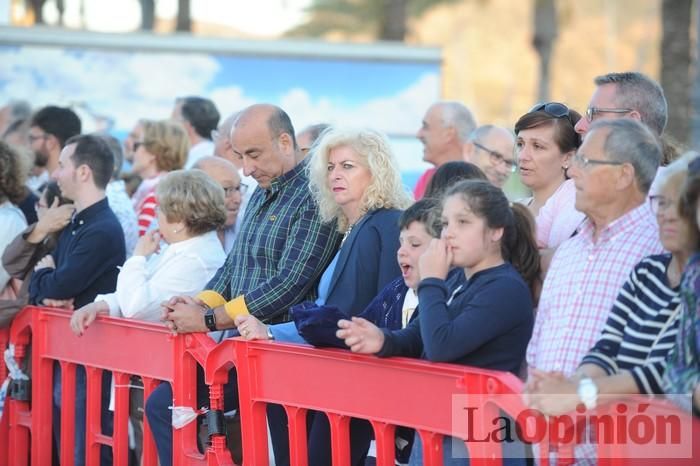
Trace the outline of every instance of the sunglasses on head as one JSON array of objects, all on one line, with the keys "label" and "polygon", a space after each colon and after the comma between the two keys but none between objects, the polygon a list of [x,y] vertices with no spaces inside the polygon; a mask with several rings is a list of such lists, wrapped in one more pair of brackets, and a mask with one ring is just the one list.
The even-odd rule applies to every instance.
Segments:
[{"label": "sunglasses on head", "polygon": [[557,118],[568,117],[570,113],[569,108],[564,104],[557,102],[551,102],[547,103],[539,103],[532,107],[528,113],[543,111],[553,117]]}]

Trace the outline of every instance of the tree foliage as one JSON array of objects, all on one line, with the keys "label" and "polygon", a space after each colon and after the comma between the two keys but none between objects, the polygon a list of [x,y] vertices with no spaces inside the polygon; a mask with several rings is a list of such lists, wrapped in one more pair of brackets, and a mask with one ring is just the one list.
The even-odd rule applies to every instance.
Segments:
[{"label": "tree foliage", "polygon": [[440,3],[454,3],[459,0],[314,0],[306,11],[310,17],[307,21],[289,32],[289,36],[308,36],[317,37],[333,31],[354,32],[369,34],[377,39],[399,41],[403,41],[406,37],[408,18],[418,17],[430,8]]}]

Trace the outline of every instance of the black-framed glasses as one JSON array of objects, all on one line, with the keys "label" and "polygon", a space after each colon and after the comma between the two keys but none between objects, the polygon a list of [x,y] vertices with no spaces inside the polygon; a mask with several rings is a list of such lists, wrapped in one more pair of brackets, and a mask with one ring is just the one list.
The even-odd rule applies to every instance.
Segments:
[{"label": "black-framed glasses", "polygon": [[617,166],[624,165],[626,162],[595,159],[590,159],[578,152],[572,157],[572,163],[581,168],[587,168],[593,165],[612,165]]},{"label": "black-framed glasses", "polygon": [[612,108],[592,107],[588,107],[585,113],[586,119],[591,123],[597,114],[605,113],[624,114],[629,113],[633,111],[633,109],[627,108]]},{"label": "black-framed glasses", "polygon": [[498,152],[488,148],[480,143],[476,141],[472,141],[472,144],[479,149],[484,151],[489,155],[491,163],[494,165],[505,165],[510,172],[513,173],[516,171],[516,163],[514,160],[508,159],[507,160],[505,156]]},{"label": "black-framed glasses", "polygon": [[652,212],[656,215],[669,209],[674,208],[677,204],[677,200],[672,199],[662,195],[652,195],[654,196],[649,196],[649,200]]},{"label": "black-framed glasses", "polygon": [[241,183],[237,186],[225,187],[223,187],[225,197],[229,197],[235,193],[235,192],[239,192],[241,195],[245,195],[248,189],[248,185],[243,183]]}]

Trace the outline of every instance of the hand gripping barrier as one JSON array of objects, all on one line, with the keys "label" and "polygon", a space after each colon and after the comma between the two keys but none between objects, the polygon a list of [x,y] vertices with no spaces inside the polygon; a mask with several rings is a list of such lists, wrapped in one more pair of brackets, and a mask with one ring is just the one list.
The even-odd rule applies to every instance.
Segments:
[{"label": "hand gripping barrier", "polygon": [[[81,338],[69,331],[69,311],[28,306],[13,322],[8,339],[16,345],[15,359],[22,360],[32,342],[32,402],[8,399],[4,419],[8,420],[9,432],[0,432],[0,453],[6,450],[6,457],[0,456],[0,464],[23,466],[28,464],[31,450],[31,465],[51,465],[53,361],[58,361],[62,368],[61,465],[73,465],[73,438],[75,430],[70,414],[74,410],[75,370],[78,364],[87,368],[87,420],[86,465],[98,465],[100,445],[112,446],[115,465],[127,466],[127,426],[130,376],[143,377],[146,398],[161,381],[173,383],[174,405],[196,408],[196,366],[203,368],[212,410],[223,409],[222,387],[232,366],[237,369],[242,430],[244,465],[263,466],[269,463],[265,404],[272,403],[284,405],[289,419],[291,464],[307,465],[306,411],[323,411],[330,419],[334,466],[349,466],[349,418],[369,419],[377,440],[377,465],[394,465],[394,428],[398,425],[416,428],[423,441],[425,466],[442,465],[442,436],[485,438],[493,429],[492,420],[504,412],[515,418],[524,410],[518,395],[523,384],[511,374],[402,358],[381,359],[338,350],[322,350],[304,346],[231,339],[217,345],[203,334],[172,337],[161,325],[121,319],[99,318]],[[222,434],[213,433],[210,446],[203,455],[197,451],[195,422],[173,432],[174,465],[233,465]],[[116,386],[113,436],[100,433],[100,390],[102,370],[112,371]],[[468,442],[472,465],[500,465],[501,446],[495,442]],[[630,460],[624,444],[599,446],[600,465],[621,466],[641,464],[645,461]],[[146,421],[144,428],[143,466],[157,465],[155,449]],[[663,461],[664,466],[675,464],[700,464],[700,428],[693,429],[693,457],[682,461]],[[679,412],[667,404],[649,401],[649,412],[675,415]],[[622,416],[612,412],[614,422],[621,422]],[[651,459],[645,464],[660,464],[659,459]],[[570,462],[561,457],[559,464]]]}]

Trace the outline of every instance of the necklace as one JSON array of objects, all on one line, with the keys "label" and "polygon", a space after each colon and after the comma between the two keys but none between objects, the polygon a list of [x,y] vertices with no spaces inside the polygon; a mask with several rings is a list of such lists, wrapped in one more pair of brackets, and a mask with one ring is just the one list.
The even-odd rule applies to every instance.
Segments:
[{"label": "necklace", "polygon": [[345,233],[344,233],[342,238],[340,247],[342,247],[346,240],[349,236],[355,224],[353,224],[349,226]]}]

